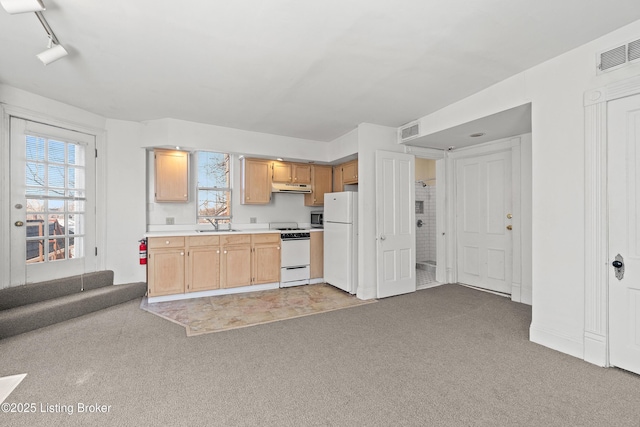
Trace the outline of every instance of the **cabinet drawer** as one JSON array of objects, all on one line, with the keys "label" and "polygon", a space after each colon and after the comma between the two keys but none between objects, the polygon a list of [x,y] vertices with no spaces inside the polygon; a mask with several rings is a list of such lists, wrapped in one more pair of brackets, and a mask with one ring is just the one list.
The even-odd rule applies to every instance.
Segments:
[{"label": "cabinet drawer", "polygon": [[247,244],[251,243],[251,234],[246,234],[244,235],[230,235],[220,236],[220,241],[221,245],[226,245]]},{"label": "cabinet drawer", "polygon": [[252,240],[253,244],[270,243],[279,243],[280,241],[280,234],[278,233],[271,233],[267,234],[256,234],[252,235]]},{"label": "cabinet drawer", "polygon": [[185,244],[185,238],[182,236],[178,237],[166,237],[148,238],[148,248],[151,249],[169,248],[178,247],[183,247]]},{"label": "cabinet drawer", "polygon": [[188,238],[188,242],[189,246],[218,246],[220,242],[220,236],[192,236]]}]

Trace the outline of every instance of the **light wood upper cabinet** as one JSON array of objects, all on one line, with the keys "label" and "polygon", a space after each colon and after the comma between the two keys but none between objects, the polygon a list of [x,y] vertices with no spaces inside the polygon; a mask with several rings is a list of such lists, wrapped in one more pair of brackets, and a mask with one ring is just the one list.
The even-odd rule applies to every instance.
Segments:
[{"label": "light wood upper cabinet", "polygon": [[187,202],[189,191],[189,181],[188,177],[189,173],[189,153],[184,151],[155,149],[154,153],[155,177],[155,202]]},{"label": "light wood upper cabinet", "polygon": [[271,161],[260,159],[251,159],[243,158],[241,164],[242,168],[241,177],[241,204],[267,204],[271,202],[272,176]]},{"label": "light wood upper cabinet", "polygon": [[184,237],[173,237],[169,238],[152,238],[148,239],[148,295],[153,297],[180,293],[184,293],[185,289],[185,256]]},{"label": "light wood upper cabinet", "polygon": [[324,260],[323,255],[324,245],[323,238],[323,234],[322,230],[317,232],[310,232],[310,278],[312,279],[323,278],[323,266]]},{"label": "light wood upper cabinet", "polygon": [[320,206],[324,205],[324,197],[325,193],[332,192],[332,166],[311,165],[311,170],[312,178],[311,182],[312,188],[312,193],[305,194],[305,206]]},{"label": "light wood upper cabinet", "polygon": [[256,234],[252,236],[252,258],[253,276],[252,284],[276,283],[280,281],[281,253],[281,245],[280,234]]},{"label": "light wood upper cabinet", "polygon": [[273,182],[304,184],[311,184],[311,165],[283,162],[273,162]]},{"label": "light wood upper cabinet", "polygon": [[352,160],[354,161],[347,162],[342,165],[342,174],[343,174],[342,178],[343,184],[358,184],[358,160]]}]

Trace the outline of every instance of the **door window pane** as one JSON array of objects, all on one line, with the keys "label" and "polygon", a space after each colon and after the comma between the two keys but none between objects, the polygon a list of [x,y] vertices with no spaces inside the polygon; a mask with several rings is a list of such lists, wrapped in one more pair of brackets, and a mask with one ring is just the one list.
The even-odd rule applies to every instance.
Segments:
[{"label": "door window pane", "polygon": [[26,171],[26,211],[27,215],[26,234],[27,243],[26,258],[27,263],[41,263],[80,257],[84,256],[83,238],[85,230],[85,189],[84,146],[73,143],[31,136],[27,136],[26,141],[27,156]]}]

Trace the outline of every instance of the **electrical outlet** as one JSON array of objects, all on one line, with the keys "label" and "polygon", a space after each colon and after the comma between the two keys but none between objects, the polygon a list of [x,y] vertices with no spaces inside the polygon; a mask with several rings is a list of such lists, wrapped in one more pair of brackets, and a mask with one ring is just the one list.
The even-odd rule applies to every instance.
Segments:
[{"label": "electrical outlet", "polygon": [[175,221],[175,218],[173,217],[166,217],[166,225],[174,225]]},{"label": "electrical outlet", "polygon": [[250,217],[250,223],[255,224],[253,223],[257,223],[257,218],[255,217]]}]

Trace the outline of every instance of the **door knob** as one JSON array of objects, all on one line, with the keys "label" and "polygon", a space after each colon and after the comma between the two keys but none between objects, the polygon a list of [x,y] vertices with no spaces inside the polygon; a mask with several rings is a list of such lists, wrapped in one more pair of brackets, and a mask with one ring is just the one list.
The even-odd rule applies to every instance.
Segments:
[{"label": "door knob", "polygon": [[510,213],[509,213],[505,216],[509,219],[512,219],[513,217],[514,216]]},{"label": "door knob", "polygon": [[624,265],[624,261],[623,257],[619,254],[617,254],[613,262],[612,261],[612,265],[615,269],[615,275],[618,280],[622,280],[623,279],[625,270]]},{"label": "door knob", "polygon": [[512,230],[513,226],[512,228],[512,225],[507,225],[506,228],[508,230]]},{"label": "door knob", "polygon": [[15,226],[20,227],[21,227],[25,224],[21,221],[16,221],[15,224]]},{"label": "door knob", "polygon": [[386,241],[386,237],[383,235],[381,235],[380,238],[380,240],[384,241],[385,239]]}]

